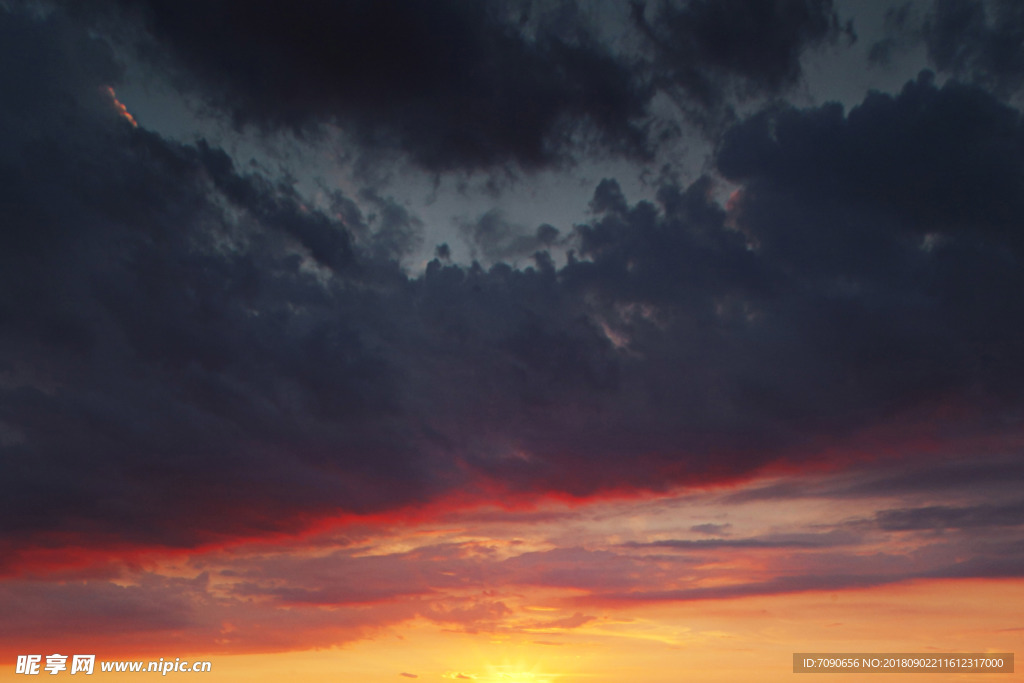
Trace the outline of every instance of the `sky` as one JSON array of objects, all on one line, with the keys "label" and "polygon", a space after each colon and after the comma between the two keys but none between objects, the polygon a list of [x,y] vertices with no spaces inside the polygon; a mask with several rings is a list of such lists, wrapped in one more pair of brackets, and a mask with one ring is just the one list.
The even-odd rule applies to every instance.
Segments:
[{"label": "sky", "polygon": [[[209,681],[568,683],[791,680],[793,652],[1005,653],[1024,650],[1024,299],[1024,6],[1014,0],[645,0],[306,0],[0,0],[0,576],[0,681],[15,680],[18,655],[95,654],[98,660],[210,660]],[[991,681],[993,674],[930,676],[930,680]]]}]

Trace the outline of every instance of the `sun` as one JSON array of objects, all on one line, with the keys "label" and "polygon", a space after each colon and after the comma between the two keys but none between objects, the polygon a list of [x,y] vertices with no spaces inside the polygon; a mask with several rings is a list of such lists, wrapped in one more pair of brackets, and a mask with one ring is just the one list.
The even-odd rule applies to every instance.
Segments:
[{"label": "sun", "polygon": [[520,660],[515,662],[505,662],[501,664],[487,664],[485,675],[480,678],[481,683],[555,683],[559,675],[543,671],[543,667],[538,663],[529,665]]}]

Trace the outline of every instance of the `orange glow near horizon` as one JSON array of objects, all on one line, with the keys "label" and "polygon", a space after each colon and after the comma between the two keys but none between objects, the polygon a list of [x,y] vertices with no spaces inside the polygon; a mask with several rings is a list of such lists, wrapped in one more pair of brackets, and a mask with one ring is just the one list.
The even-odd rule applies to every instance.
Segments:
[{"label": "orange glow near horizon", "polygon": [[[378,683],[407,679],[435,683],[461,680],[479,683],[613,683],[626,680],[667,683],[680,680],[725,681],[747,680],[790,681],[792,652],[1012,652],[1020,649],[1021,621],[1017,607],[1024,602],[1024,582],[1017,580],[922,581],[880,588],[652,606],[625,611],[605,611],[595,623],[545,639],[528,634],[456,632],[418,618],[392,626],[371,636],[339,647],[260,654],[228,654],[189,652],[170,645],[146,654],[136,653],[136,659],[179,658],[213,662],[213,670],[204,680],[257,683],[299,679],[313,683],[344,680]],[[96,643],[95,652],[100,660],[132,657],[112,643]],[[13,661],[0,672],[0,680],[21,680],[13,672]],[[879,682],[903,680],[899,675],[872,675]],[[806,674],[800,680],[830,680],[827,675]],[[129,674],[117,674],[118,679],[133,680]],[[989,680],[965,675],[960,680]]]},{"label": "orange glow near horizon", "polygon": [[[1002,556],[988,552],[1006,542],[997,529],[935,529],[883,523],[895,512],[933,509],[939,503],[931,493],[846,498],[828,494],[839,487],[864,484],[860,473],[765,477],[742,486],[685,492],[659,498],[597,500],[584,504],[549,501],[524,510],[482,507],[403,519],[382,518],[294,536],[150,557],[146,562],[108,555],[101,562],[21,575],[0,581],[8,606],[23,615],[18,630],[0,634],[0,648],[10,665],[0,669],[0,681],[12,679],[17,654],[96,654],[99,660],[191,659],[213,661],[212,681],[470,681],[479,683],[676,682],[682,676],[704,681],[791,680],[792,652],[1014,652],[1024,632],[1024,579],[932,578],[938,571],[954,578],[972,553],[991,565]],[[776,495],[797,483],[802,495]],[[968,504],[945,496],[941,505]]]}]

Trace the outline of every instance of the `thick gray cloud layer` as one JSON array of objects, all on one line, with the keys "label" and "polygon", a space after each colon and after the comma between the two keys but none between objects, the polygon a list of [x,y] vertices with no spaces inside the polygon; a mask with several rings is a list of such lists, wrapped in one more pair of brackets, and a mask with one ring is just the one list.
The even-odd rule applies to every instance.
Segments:
[{"label": "thick gray cloud layer", "polygon": [[520,31],[530,14],[530,3],[522,3],[521,11],[498,3],[431,2],[416,0],[385,2],[360,1],[291,3],[269,0],[254,2],[154,2],[139,3],[105,2],[70,6],[73,12],[113,28],[128,44],[144,40],[143,55],[154,40],[164,50],[159,65],[180,72],[183,84],[200,92],[215,108],[230,114],[235,124],[313,132],[323,123],[337,122],[365,146],[401,149],[429,168],[477,167],[513,162],[532,167],[561,159],[577,130],[578,121],[603,144],[641,154],[646,145],[641,124],[650,95],[649,87],[634,78],[634,70],[582,31],[563,36],[543,25],[532,38]]},{"label": "thick gray cloud layer", "polygon": [[[409,0],[288,3],[277,0],[239,1],[107,0],[93,4],[68,3],[69,11],[118,37],[157,68],[175,73],[182,88],[200,93],[214,109],[228,114],[236,125],[314,133],[324,122],[340,125],[362,148],[400,150],[422,166],[436,170],[485,168],[510,163],[529,168],[567,162],[595,148],[641,158],[650,155],[664,126],[652,126],[648,110],[657,91],[678,94],[698,111],[740,94],[771,94],[798,83],[802,51],[838,37],[839,21],[830,0],[737,0],[727,3],[699,1],[632,4],[632,16],[604,7],[589,19],[585,6],[563,1],[466,2]],[[618,32],[634,33],[631,49],[616,48],[601,39],[608,22],[619,22]]]},{"label": "thick gray cloud layer", "polygon": [[[84,18],[0,11],[0,200],[5,216],[0,238],[0,493],[10,502],[0,521],[11,547],[40,540],[183,546],[299,528],[324,515],[383,511],[463,493],[503,490],[584,496],[616,488],[652,489],[745,476],[772,462],[808,463],[824,454],[865,448],[865,434],[889,435],[892,448],[907,451],[1000,450],[1022,419],[1021,291],[1024,135],[1019,113],[982,88],[919,78],[895,96],[873,94],[847,114],[834,104],[807,110],[778,105],[733,126],[718,142],[717,168],[741,188],[725,210],[713,200],[713,180],[663,181],[655,201],[630,202],[613,178],[597,184],[587,225],[542,227],[533,239],[517,243],[496,213],[467,228],[494,259],[537,249],[532,268],[460,266],[436,260],[417,278],[401,271],[386,240],[367,244],[368,220],[351,198],[335,192],[331,212],[310,207],[290,181],[243,169],[214,144],[178,144],[120,119],[105,88],[120,78],[114,47],[86,27],[112,25],[167,57],[197,89],[224,93],[223,105],[236,119],[274,127],[343,118],[373,147],[379,134],[431,168],[472,167],[509,160],[533,165],[554,160],[559,120],[586,120],[608,139],[633,140],[649,94],[616,56],[584,37],[529,37],[477,5],[403,5],[398,13],[375,4],[309,4],[293,13],[274,14],[266,5],[150,3],[136,10],[147,32],[114,19],[115,2]],[[649,30],[690,32],[691,53],[657,57],[729,72],[772,92],[794,80],[801,48],[837,31],[828,3],[760,3],[788,18],[758,56],[725,63],[701,52],[724,28],[710,5],[692,3],[655,10],[705,18]],[[384,196],[372,195],[397,242],[415,228],[415,219]],[[560,269],[545,250],[555,241],[575,252]],[[348,31],[299,41],[300,28]],[[362,39],[396,23],[384,46]],[[455,39],[435,46],[440,25]],[[219,30],[230,12],[234,33]]]}]

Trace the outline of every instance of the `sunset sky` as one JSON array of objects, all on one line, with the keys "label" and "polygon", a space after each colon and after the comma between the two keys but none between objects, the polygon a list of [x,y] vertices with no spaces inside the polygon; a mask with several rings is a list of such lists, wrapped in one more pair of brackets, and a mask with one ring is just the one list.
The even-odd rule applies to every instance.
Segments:
[{"label": "sunset sky", "polygon": [[[0,681],[15,680],[18,655],[95,654],[98,660],[210,660],[209,681],[568,683],[851,680],[792,671],[793,652],[1024,652],[1024,4],[1014,0],[491,0],[0,0]],[[1020,680],[1019,674],[924,676],[928,680]]]}]

